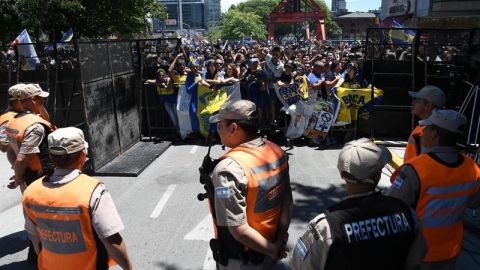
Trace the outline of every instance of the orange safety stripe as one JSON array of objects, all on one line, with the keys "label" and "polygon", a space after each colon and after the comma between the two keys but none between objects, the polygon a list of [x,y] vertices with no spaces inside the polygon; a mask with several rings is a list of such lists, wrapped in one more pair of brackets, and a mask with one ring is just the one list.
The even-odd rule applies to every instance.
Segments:
[{"label": "orange safety stripe", "polygon": [[424,130],[425,126],[421,125],[417,125],[409,137],[405,150],[404,159],[404,163],[409,161],[420,154],[421,152],[421,138],[423,135]]},{"label": "orange safety stripe", "polygon": [[480,191],[480,170],[477,164],[467,156],[462,156],[464,160],[462,164],[452,168],[440,163],[432,158],[429,154],[422,154],[408,163],[416,170],[420,180],[420,190],[419,199],[416,208],[417,213],[422,221],[423,233],[429,247],[428,253],[424,260],[431,262],[451,259],[459,255],[463,238],[463,222],[462,217],[468,201],[472,195]]},{"label": "orange safety stripe", "polygon": [[[49,122],[45,120],[38,115],[31,113],[26,113],[12,119],[8,122],[6,129],[6,133],[11,145],[18,145],[17,151],[23,141],[24,135],[27,128],[36,123],[42,124],[51,130],[45,130],[49,133],[55,129],[53,125]],[[37,172],[42,172],[42,166],[38,154],[34,154],[30,161],[29,167],[32,171]]]},{"label": "orange safety stripe", "polygon": [[248,187],[246,200],[247,204],[247,216],[248,224],[263,236],[271,241],[275,239],[277,227],[280,217],[282,208],[284,193],[289,184],[288,158],[281,148],[269,141],[265,141],[265,145],[260,147],[252,148],[240,146],[229,151],[225,156],[234,159],[237,163],[241,165],[248,179]]},{"label": "orange safety stripe", "polygon": [[97,249],[90,217],[90,201],[92,193],[100,183],[97,179],[82,174],[69,183],[53,188],[47,187],[42,178],[33,182],[24,192],[22,204],[23,204],[25,213],[31,221],[35,224],[42,244],[42,248],[39,256],[38,263],[39,269],[59,270],[66,269],[76,269],[95,270],[97,261]]}]

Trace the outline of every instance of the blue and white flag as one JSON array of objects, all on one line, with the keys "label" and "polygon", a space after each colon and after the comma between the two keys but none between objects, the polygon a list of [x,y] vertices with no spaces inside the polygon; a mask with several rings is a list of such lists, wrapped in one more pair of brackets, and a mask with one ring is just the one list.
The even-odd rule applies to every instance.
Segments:
[{"label": "blue and white flag", "polygon": [[19,35],[11,44],[9,51],[13,51],[16,46],[18,54],[17,57],[22,60],[21,65],[22,70],[36,70],[36,65],[41,62],[37,56],[36,52],[29,35],[25,28]]}]

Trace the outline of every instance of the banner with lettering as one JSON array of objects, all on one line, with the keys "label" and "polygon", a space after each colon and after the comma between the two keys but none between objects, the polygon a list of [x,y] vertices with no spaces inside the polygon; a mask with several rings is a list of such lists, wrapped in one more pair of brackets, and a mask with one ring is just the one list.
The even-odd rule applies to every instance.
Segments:
[{"label": "banner with lettering", "polygon": [[274,85],[277,96],[282,104],[287,107],[294,104],[300,100],[308,97],[308,81],[305,76],[300,76],[294,79],[294,83],[289,85],[285,87],[280,87],[276,84]]},{"label": "banner with lettering", "polygon": [[227,102],[230,101],[240,100],[240,87],[238,83],[230,85],[223,85],[218,88],[210,88],[206,86],[202,85],[198,86],[197,112],[197,116],[199,124],[200,134],[206,138],[208,135],[210,127],[209,117],[219,111],[220,107]]},{"label": "banner with lettering", "polygon": [[382,101],[383,97],[383,90],[378,89],[374,87],[374,99],[372,103],[371,96],[371,89],[369,88],[352,89],[340,87],[336,88],[336,89],[336,94],[340,101],[340,111],[336,120],[336,125],[338,126],[350,124],[354,121],[358,120],[359,115],[363,119],[368,119],[369,115],[368,111],[369,112],[373,105],[377,105]]}]

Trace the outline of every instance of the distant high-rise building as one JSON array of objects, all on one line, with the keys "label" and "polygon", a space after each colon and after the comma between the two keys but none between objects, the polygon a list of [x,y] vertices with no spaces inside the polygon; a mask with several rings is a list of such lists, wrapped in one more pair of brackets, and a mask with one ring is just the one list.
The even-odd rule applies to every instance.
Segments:
[{"label": "distant high-rise building", "polygon": [[347,13],[348,11],[346,7],[346,1],[344,0],[332,0],[331,10],[333,14],[337,16],[340,15]]},{"label": "distant high-rise building", "polygon": [[[180,29],[200,31],[207,30],[208,28],[219,24],[221,11],[220,2],[222,0],[157,0],[162,4],[166,6],[168,17],[166,20],[152,19],[153,27],[153,31],[158,34],[164,30],[169,31],[175,31]],[[179,3],[181,3],[181,8],[179,8]],[[180,25],[182,20],[182,28]]]},{"label": "distant high-rise building", "polygon": [[221,11],[221,0],[205,0],[205,25],[207,29],[211,27],[219,25],[220,21]]}]

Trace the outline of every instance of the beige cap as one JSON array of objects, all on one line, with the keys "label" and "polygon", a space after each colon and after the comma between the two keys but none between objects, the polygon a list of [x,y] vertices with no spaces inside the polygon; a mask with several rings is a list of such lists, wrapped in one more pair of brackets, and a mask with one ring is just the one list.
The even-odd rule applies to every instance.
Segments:
[{"label": "beige cap", "polygon": [[65,155],[75,153],[89,147],[88,146],[88,143],[85,141],[83,131],[77,128],[73,127],[67,127],[58,129],[48,135],[48,146],[49,152],[53,155]]},{"label": "beige cap", "polygon": [[[12,92],[12,97],[17,99],[20,100],[26,99],[32,97],[39,96],[45,98],[49,96],[49,93],[42,90],[40,86],[37,84],[18,84],[12,87],[17,87]],[[10,89],[9,92],[10,94]]]},{"label": "beige cap", "polygon": [[463,134],[466,127],[467,120],[465,116],[458,112],[453,110],[439,109],[435,109],[429,118],[419,121],[419,124],[427,126],[430,125],[434,125],[443,129],[456,133]]},{"label": "beige cap", "polygon": [[426,85],[417,92],[409,91],[408,92],[408,93],[411,97],[416,98],[423,99],[431,103],[440,108],[444,106],[446,102],[446,98],[444,92],[439,88],[435,86],[431,85]]},{"label": "beige cap", "polygon": [[345,144],[339,155],[337,166],[340,173],[345,172],[350,173],[355,179],[348,179],[344,178],[347,182],[360,183],[366,183],[377,184],[372,177],[384,167],[393,158],[386,147],[377,145],[367,138],[362,138],[357,140],[351,141]]},{"label": "beige cap", "polygon": [[220,108],[219,113],[209,118],[209,123],[218,123],[221,119],[238,120],[248,120],[257,119],[257,114],[255,114],[256,108],[255,104],[253,102],[246,100],[239,100],[235,101],[226,103]]},{"label": "beige cap", "polygon": [[18,95],[17,92],[18,94],[19,89],[21,89],[25,88],[26,84],[20,83],[15,85],[14,85],[9,88],[8,91],[9,99],[12,100],[16,100]]}]

